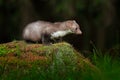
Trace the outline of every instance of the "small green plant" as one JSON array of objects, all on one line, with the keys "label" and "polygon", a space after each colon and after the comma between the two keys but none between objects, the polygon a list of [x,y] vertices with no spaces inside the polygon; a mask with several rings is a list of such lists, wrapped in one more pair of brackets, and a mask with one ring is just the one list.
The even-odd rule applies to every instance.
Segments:
[{"label": "small green plant", "polygon": [[8,53],[9,52],[6,47],[7,46],[0,46],[0,56],[2,56]]},{"label": "small green plant", "polygon": [[94,47],[93,51],[93,55],[91,57],[93,64],[97,67],[98,67],[101,72],[101,73],[96,75],[95,73],[96,76],[92,76],[97,79],[98,78],[101,80],[119,80],[120,78],[119,74],[120,76],[120,66],[119,68],[120,64],[118,57],[114,58],[111,58],[113,57],[108,54],[110,53],[103,53],[95,47]]},{"label": "small green plant", "polygon": [[19,56],[20,56],[22,52],[21,51],[19,46],[17,44],[16,46],[16,55]]}]

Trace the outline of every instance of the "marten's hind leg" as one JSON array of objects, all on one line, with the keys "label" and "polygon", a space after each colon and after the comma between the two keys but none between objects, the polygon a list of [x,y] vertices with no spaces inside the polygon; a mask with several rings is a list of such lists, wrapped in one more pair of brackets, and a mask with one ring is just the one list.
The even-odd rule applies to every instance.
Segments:
[{"label": "marten's hind leg", "polygon": [[50,45],[51,43],[50,35],[46,34],[42,34],[41,38],[42,42],[42,44],[46,45]]}]

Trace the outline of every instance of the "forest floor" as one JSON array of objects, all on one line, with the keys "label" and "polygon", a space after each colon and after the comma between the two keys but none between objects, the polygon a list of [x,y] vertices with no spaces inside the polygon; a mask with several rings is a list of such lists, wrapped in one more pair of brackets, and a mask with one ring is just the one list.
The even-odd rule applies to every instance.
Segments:
[{"label": "forest floor", "polygon": [[[65,42],[58,43],[50,45],[34,44],[29,44],[23,41],[15,41],[7,43],[1,44],[0,45],[0,80],[16,80],[17,77],[17,80],[30,80],[34,79],[41,80],[76,80],[80,79],[82,80],[86,80],[90,79],[91,80],[97,80],[95,79],[99,78],[99,80],[104,80],[104,78],[109,80],[109,77],[104,76],[101,69],[102,69],[100,65],[103,64],[103,68],[107,67],[112,64],[109,61],[111,61],[111,59],[109,56],[104,59],[104,56],[103,58],[105,61],[102,62],[104,63],[97,62],[100,61],[99,60],[96,55],[93,56],[93,61],[89,60],[89,59],[84,57],[81,53],[76,51],[71,45]],[[120,70],[120,68],[117,68],[118,71],[114,73],[118,75]],[[115,79],[120,79],[120,77],[117,76]],[[117,67],[120,65],[117,63],[115,64],[118,64]],[[105,62],[107,60],[108,62]],[[106,71],[105,74],[106,76]],[[98,59],[98,61],[96,60]],[[112,73],[113,75],[113,71]],[[97,64],[98,63],[100,64]]]}]

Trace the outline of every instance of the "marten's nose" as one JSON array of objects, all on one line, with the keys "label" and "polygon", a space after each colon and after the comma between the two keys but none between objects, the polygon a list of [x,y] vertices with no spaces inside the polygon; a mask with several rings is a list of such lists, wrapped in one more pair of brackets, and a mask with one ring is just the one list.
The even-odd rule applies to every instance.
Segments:
[{"label": "marten's nose", "polygon": [[77,30],[77,33],[75,34],[82,34],[82,31],[81,30]]}]

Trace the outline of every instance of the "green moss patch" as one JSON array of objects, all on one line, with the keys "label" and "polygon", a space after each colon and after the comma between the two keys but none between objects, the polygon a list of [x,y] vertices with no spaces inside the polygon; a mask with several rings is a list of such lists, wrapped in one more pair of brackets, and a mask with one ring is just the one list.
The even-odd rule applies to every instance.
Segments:
[{"label": "green moss patch", "polygon": [[[87,59],[79,53],[69,44],[64,42],[60,43],[53,44],[48,46],[40,44],[28,44],[23,41],[13,41],[13,42],[2,44],[0,46],[0,74],[3,79],[7,79],[9,77],[14,74],[17,74],[17,76],[13,76],[12,80],[15,77],[19,78],[17,77],[23,76],[19,79],[24,78],[25,74],[27,77],[29,74],[29,77],[31,72],[33,78],[33,74],[34,76],[41,75],[44,77],[45,75],[50,74],[56,75],[66,76],[69,75],[66,73],[71,72],[69,73],[73,72],[73,73],[78,71],[85,71],[90,70],[99,72],[99,70]],[[50,75],[49,78],[52,78]],[[57,72],[57,75],[55,74]],[[28,80],[28,77],[27,78]]]}]

